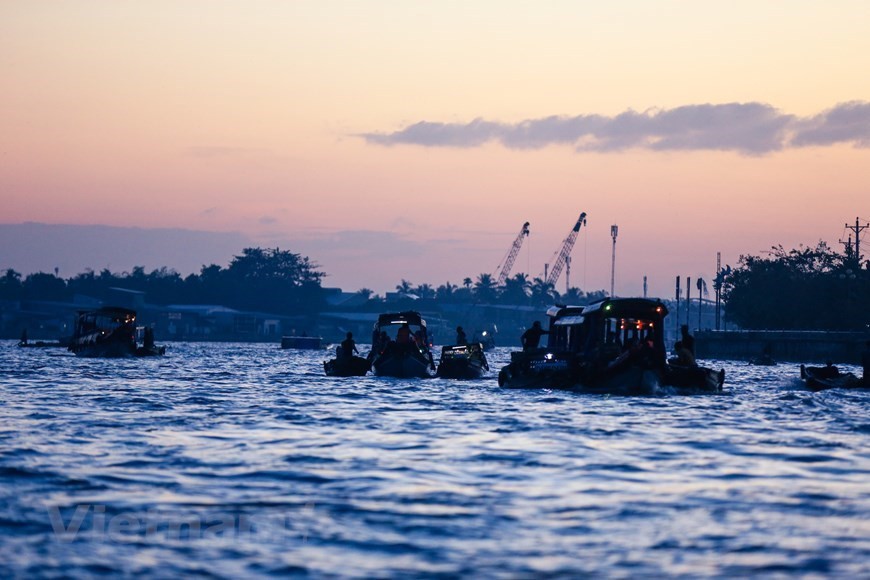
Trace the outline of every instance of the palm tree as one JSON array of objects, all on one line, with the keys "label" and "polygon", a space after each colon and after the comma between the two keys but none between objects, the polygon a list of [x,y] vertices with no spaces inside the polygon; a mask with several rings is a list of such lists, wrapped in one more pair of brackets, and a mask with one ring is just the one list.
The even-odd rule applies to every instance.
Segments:
[{"label": "palm tree", "polygon": [[471,278],[467,277],[463,279],[463,284],[466,289],[470,290],[473,282]]},{"label": "palm tree", "polygon": [[547,282],[540,278],[535,278],[532,283],[531,288],[531,298],[534,305],[539,306],[546,306],[558,301],[559,295],[553,284]]},{"label": "palm tree", "polygon": [[435,291],[430,284],[423,283],[415,288],[414,293],[422,299],[434,299],[436,294]]},{"label": "palm tree", "polygon": [[412,285],[408,280],[402,279],[400,284],[395,287],[398,293],[405,294],[412,294]]},{"label": "palm tree", "polygon": [[453,295],[457,288],[454,284],[453,286],[449,281],[444,284],[439,286],[436,290],[436,298],[440,300],[449,300]]},{"label": "palm tree", "polygon": [[478,301],[488,303],[494,302],[497,296],[496,289],[497,288],[496,283],[491,274],[487,273],[481,273],[478,277],[477,281],[474,285],[474,294]]},{"label": "palm tree", "polygon": [[522,273],[518,273],[511,277],[506,279],[503,286],[500,289],[500,298],[506,302],[513,304],[524,304],[528,303],[530,291],[530,285],[527,274]]}]

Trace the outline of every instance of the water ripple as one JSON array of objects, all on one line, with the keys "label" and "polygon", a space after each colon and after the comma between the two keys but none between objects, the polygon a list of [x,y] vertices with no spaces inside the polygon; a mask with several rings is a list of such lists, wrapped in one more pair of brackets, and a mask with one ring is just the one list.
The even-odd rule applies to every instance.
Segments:
[{"label": "water ripple", "polygon": [[[684,577],[744,575],[870,577],[870,451],[870,393],[862,391],[809,392],[802,387],[796,366],[759,367],[714,360],[728,375],[726,397],[612,397],[546,390],[520,391],[498,389],[494,375],[478,381],[380,379],[375,377],[332,379],[321,374],[326,352],[283,351],[272,344],[171,344],[166,358],[149,360],[87,360],[52,349],[15,349],[7,340],[0,347],[0,568],[12,577],[191,576],[223,578],[298,575],[379,577],[532,576]],[[509,349],[496,349],[489,358],[493,370],[509,361]]]}]

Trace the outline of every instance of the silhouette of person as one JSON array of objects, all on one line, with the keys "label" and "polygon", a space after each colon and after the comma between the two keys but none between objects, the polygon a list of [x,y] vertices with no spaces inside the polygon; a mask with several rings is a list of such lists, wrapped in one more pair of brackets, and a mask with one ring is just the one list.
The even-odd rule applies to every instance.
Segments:
[{"label": "silhouette of person", "polygon": [[456,331],[456,345],[463,345],[467,344],[467,338],[465,332],[461,326],[457,326]]},{"label": "silhouette of person", "polygon": [[20,346],[27,346],[28,344],[28,339],[27,332],[26,328],[21,331],[22,332],[20,340],[18,344]]},{"label": "silhouette of person", "polygon": [[681,334],[682,336],[681,340],[683,348],[691,354],[694,359],[695,355],[695,340],[693,336],[689,334],[688,325],[681,325]]},{"label": "silhouette of person", "polygon": [[146,349],[151,349],[155,347],[153,328],[146,326],[143,333],[143,347]]},{"label": "silhouette of person", "polygon": [[676,364],[681,366],[692,367],[697,366],[696,360],[691,352],[687,349],[685,347],[682,341],[677,341],[674,345],[674,352],[676,356]]},{"label": "silhouette of person", "polygon": [[359,353],[355,342],[353,338],[352,332],[347,332],[345,340],[341,342],[341,351],[342,357],[348,358],[352,357],[354,352]]},{"label": "silhouette of person", "polygon": [[528,351],[537,349],[540,341],[540,337],[545,334],[549,334],[549,332],[542,329],[540,321],[534,321],[533,325],[522,334],[521,338],[521,342],[524,350]]},{"label": "silhouette of person", "polygon": [[411,331],[409,326],[407,323],[403,323],[397,332],[396,339],[397,344],[409,344],[411,341]]}]

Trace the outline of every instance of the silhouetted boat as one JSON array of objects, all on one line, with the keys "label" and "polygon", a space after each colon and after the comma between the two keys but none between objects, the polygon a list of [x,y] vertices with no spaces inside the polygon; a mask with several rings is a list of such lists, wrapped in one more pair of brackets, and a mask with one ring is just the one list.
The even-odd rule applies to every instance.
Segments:
[{"label": "silhouetted boat", "polygon": [[841,373],[837,367],[830,364],[824,367],[808,367],[804,365],[800,365],[800,374],[808,389],[815,391],[838,388],[852,389],[855,388],[865,388],[870,387],[870,383],[863,380],[852,373]]},{"label": "silhouetted boat", "polygon": [[442,347],[441,355],[437,370],[436,376],[444,378],[467,379],[476,379],[481,377],[490,369],[484,353],[483,345],[478,342],[464,345],[446,346]]},{"label": "silhouetted boat", "polygon": [[436,367],[429,347],[426,323],[419,313],[414,311],[381,314],[373,329],[372,349],[368,356],[374,375],[406,378],[427,378],[434,375]]},{"label": "silhouetted boat", "polygon": [[79,356],[86,357],[134,357],[159,356],[165,354],[165,347],[156,347],[153,342],[153,334],[150,328],[145,328],[144,340],[141,346],[136,340],[136,311],[119,307],[104,307],[99,309],[79,312],[68,350]]},{"label": "silhouetted boat", "polygon": [[661,302],[642,298],[614,298],[600,301],[587,306],[552,307],[548,312],[550,322],[547,346],[536,350],[511,353],[511,362],[499,372],[499,386],[515,388],[554,388],[617,394],[654,394],[663,388],[682,393],[708,393],[721,391],[724,380],[724,370],[716,371],[705,367],[672,365],[667,362],[663,333],[667,309]]},{"label": "silhouetted boat", "polygon": [[331,360],[323,362],[326,376],[348,377],[355,376],[363,376],[372,368],[369,359],[353,355],[349,357],[341,355],[341,347],[337,347],[337,356]]}]

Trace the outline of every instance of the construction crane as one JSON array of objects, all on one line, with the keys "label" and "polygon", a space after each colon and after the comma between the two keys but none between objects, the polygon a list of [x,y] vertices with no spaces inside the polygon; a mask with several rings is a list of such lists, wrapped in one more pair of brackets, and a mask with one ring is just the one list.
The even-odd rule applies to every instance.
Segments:
[{"label": "construction crane", "polygon": [[[546,283],[554,286],[558,280],[563,269],[570,259],[570,255],[578,233],[582,225],[586,224],[586,213],[582,212],[572,230],[563,242],[560,250],[553,254],[553,265],[548,274],[545,273],[545,279]],[[545,264],[545,271],[546,273],[547,267]]]},{"label": "construction crane", "polygon": [[496,283],[497,286],[502,286],[509,275],[523,243],[524,238],[529,235],[529,222],[525,222],[522,227],[520,232],[514,241],[505,259],[499,265],[501,268]]}]

